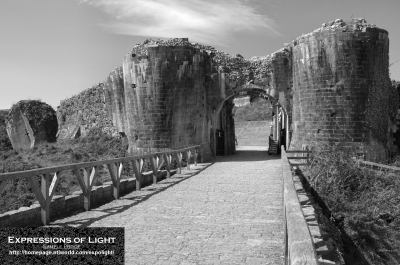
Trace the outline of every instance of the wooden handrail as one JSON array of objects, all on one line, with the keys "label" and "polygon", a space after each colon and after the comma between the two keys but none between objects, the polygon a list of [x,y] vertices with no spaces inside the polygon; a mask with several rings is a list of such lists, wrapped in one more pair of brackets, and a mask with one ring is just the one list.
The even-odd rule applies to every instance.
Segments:
[{"label": "wooden handrail", "polygon": [[284,152],[288,153],[312,153],[312,151],[308,150],[288,150]]},{"label": "wooden handrail", "polygon": [[[44,225],[50,224],[50,203],[60,179],[62,171],[72,170],[73,174],[77,177],[80,186],[84,197],[84,207],[87,211],[91,209],[91,191],[95,180],[98,175],[98,167],[104,166],[108,169],[112,181],[114,198],[119,200],[120,186],[120,182],[123,169],[125,163],[130,163],[133,168],[133,174],[136,180],[136,190],[141,189],[142,179],[142,173],[144,169],[144,160],[149,158],[151,166],[151,172],[153,176],[153,184],[157,184],[157,176],[161,166],[161,159],[166,166],[167,174],[168,179],[171,175],[171,168],[172,156],[175,155],[178,163],[178,173],[181,173],[182,161],[184,155],[187,160],[187,168],[190,169],[190,159],[193,155],[195,165],[197,165],[197,158],[201,145],[197,145],[181,149],[155,153],[151,154],[131,156],[105,160],[79,163],[51,167],[22,171],[6,173],[0,174],[0,194],[6,186],[6,181],[15,179],[26,178],[30,184],[37,199],[41,207],[41,218]],[[41,178],[40,187],[36,179],[36,175]],[[49,175],[53,176],[52,181]]]},{"label": "wooden handrail", "polygon": [[383,168],[389,170],[400,171],[400,167],[390,166],[382,164],[372,162],[368,161],[358,160],[356,161],[362,164],[367,165],[368,165],[372,167],[376,167]]},{"label": "wooden handrail", "polygon": [[17,179],[31,176],[32,175],[40,175],[60,171],[70,170],[82,168],[87,167],[91,167],[122,162],[129,162],[136,159],[142,159],[169,154],[183,153],[189,149],[199,148],[202,146],[198,145],[182,149],[162,152],[150,154],[133,156],[104,160],[86,162],[70,164],[58,166],[42,168],[30,170],[13,172],[7,173],[0,173],[0,181],[12,179]]},{"label": "wooden handrail", "polygon": [[301,207],[293,181],[289,161],[288,161],[286,152],[283,146],[281,148],[281,154],[283,177],[283,196],[284,218],[284,229],[285,251],[285,265],[305,264],[314,265],[319,264],[316,252],[308,226],[302,211]]}]

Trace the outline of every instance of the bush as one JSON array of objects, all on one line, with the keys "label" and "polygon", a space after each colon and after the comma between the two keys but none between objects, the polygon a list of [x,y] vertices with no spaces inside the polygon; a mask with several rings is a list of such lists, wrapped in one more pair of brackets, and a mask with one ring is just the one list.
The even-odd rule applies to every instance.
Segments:
[{"label": "bush", "polygon": [[335,148],[326,148],[318,150],[314,150],[309,169],[305,171],[309,182],[331,211],[331,219],[344,230],[370,263],[375,265],[386,264],[397,264],[393,262],[400,259],[400,179],[397,173],[381,173],[362,167],[345,151]]}]

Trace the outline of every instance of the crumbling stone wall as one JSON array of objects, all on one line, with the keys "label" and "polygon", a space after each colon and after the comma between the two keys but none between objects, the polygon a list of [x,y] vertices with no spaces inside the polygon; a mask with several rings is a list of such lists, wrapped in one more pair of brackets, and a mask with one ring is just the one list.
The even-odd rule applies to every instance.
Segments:
[{"label": "crumbling stone wall", "polygon": [[127,132],[127,125],[126,120],[127,114],[125,104],[126,99],[125,96],[124,84],[123,73],[122,67],[118,67],[112,72],[111,72],[104,83],[104,87],[107,89],[104,89],[105,99],[105,106],[108,117],[119,132]]},{"label": "crumbling stone wall", "polygon": [[134,47],[132,51],[124,57],[122,71],[118,68],[110,74],[105,84],[105,88],[108,108],[113,111],[113,120],[119,129],[126,133],[129,143],[129,149],[131,153],[140,153],[182,148],[191,145],[201,144],[203,140],[204,126],[206,126],[205,85],[204,87],[205,70],[209,56],[206,52],[195,47],[185,39],[174,39],[167,41],[147,41]]},{"label": "crumbling stone wall", "polygon": [[37,144],[43,142],[52,142],[56,141],[57,125],[58,127],[56,113],[51,106],[38,100],[22,100],[13,105],[6,117],[6,128],[8,136],[14,149],[21,149],[32,148]]},{"label": "crumbling stone wall", "polygon": [[[232,99],[247,95],[264,97],[281,105],[289,119],[291,147],[297,149],[304,145],[339,144],[346,148],[381,159],[388,149],[395,149],[394,131],[397,112],[395,91],[390,84],[388,72],[388,32],[357,18],[346,23],[340,19],[323,24],[322,28],[298,38],[271,55],[246,59],[240,55],[232,56],[208,46],[190,42],[186,39],[149,40],[137,45],[123,60],[122,66],[111,72],[104,84],[104,89],[100,89],[91,96],[97,104],[98,115],[94,115],[93,104],[76,104],[75,111],[60,111],[60,120],[69,125],[60,129],[60,135],[76,136],[77,126],[94,124],[107,127],[114,132],[122,132],[127,135],[131,153],[159,151],[197,144],[204,144],[206,154],[214,154],[216,144],[215,134],[218,129],[225,132],[225,154],[234,153],[234,125],[231,120]],[[96,121],[94,117],[100,117],[106,124]],[[82,115],[86,108],[91,109]]]},{"label": "crumbling stone wall", "polygon": [[[217,51],[213,59],[213,64],[218,71],[217,79],[219,80],[219,85],[215,87],[211,87],[208,91],[222,92],[218,102],[225,101],[225,104],[230,104],[235,97],[241,97],[244,93],[253,97],[256,96],[266,98],[273,102],[277,102],[287,111],[290,121],[292,114],[292,92],[291,88],[292,84],[292,63],[290,48],[286,47],[268,56],[260,57],[254,57],[249,60],[245,59],[239,55],[233,56],[223,53]],[[218,125],[223,123],[221,130],[225,131],[226,137],[225,143],[227,147],[226,154],[234,153],[234,146],[230,144],[234,139],[233,134],[229,133],[234,127],[225,122],[221,122],[220,119],[225,119],[230,115],[225,115],[224,112],[219,113],[215,107],[211,106],[214,112],[214,124]]]},{"label": "crumbling stone wall", "polygon": [[[395,110],[397,106],[397,113],[395,114],[391,124],[391,130],[393,133],[393,141],[389,144],[391,144],[391,149],[393,153],[393,155],[396,154],[400,153],[400,82],[398,81],[394,81],[394,79],[392,82],[392,86],[395,93],[391,98],[392,103],[394,107]],[[396,103],[397,100],[397,105]]]},{"label": "crumbling stone wall", "polygon": [[390,115],[393,115],[393,105],[388,104],[391,88],[388,70],[388,32],[366,23],[364,19],[355,19],[347,23],[339,19],[322,25],[323,27],[309,34],[299,37],[291,43],[293,54],[293,108],[293,130],[292,147],[298,148],[302,145],[313,145],[321,143],[338,144],[346,148],[365,154],[375,160],[384,157],[388,142],[388,130]]},{"label": "crumbling stone wall", "polygon": [[114,126],[110,117],[112,113],[108,114],[105,102],[104,86],[101,82],[99,84],[82,92],[79,94],[68,99],[61,101],[60,105],[57,109],[57,119],[59,125],[57,135],[57,139],[61,141],[64,140],[77,138],[86,135],[89,129],[96,127],[100,127],[103,131],[111,134],[112,135],[117,135],[119,130]]}]

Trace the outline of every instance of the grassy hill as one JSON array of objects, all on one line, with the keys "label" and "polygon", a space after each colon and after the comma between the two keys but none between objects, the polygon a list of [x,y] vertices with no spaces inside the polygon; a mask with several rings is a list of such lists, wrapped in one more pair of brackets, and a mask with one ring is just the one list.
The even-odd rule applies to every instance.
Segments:
[{"label": "grassy hill", "polygon": [[251,100],[250,104],[243,106],[238,107],[234,106],[233,112],[235,123],[235,136],[237,137],[238,145],[243,146],[264,146],[268,145],[268,137],[270,133],[270,124],[272,117],[272,110],[270,107],[270,103],[264,99],[256,98]]},{"label": "grassy hill", "polygon": [[240,121],[235,123],[235,136],[237,137],[238,145],[243,146],[268,146],[268,137],[270,133],[270,121]]},{"label": "grassy hill", "polygon": [[[18,151],[7,149],[0,150],[0,173],[20,171],[60,165],[67,164],[107,159],[119,157],[123,157],[127,155],[127,143],[124,138],[112,137],[106,133],[102,133],[102,129],[94,128],[84,138],[57,143],[40,144],[31,149]],[[8,181],[7,185],[1,195],[0,206],[0,214],[11,210],[15,210],[23,206],[30,206],[36,199],[29,184],[24,178],[20,180]],[[75,176],[70,172],[66,172],[63,176],[56,190],[56,195],[68,195],[75,191],[81,190]],[[105,170],[100,170],[98,179],[95,185],[101,185],[103,182],[111,180],[108,174]],[[126,166],[125,173],[132,169]]]},{"label": "grassy hill", "polygon": [[235,122],[244,121],[262,121],[266,120],[270,121],[272,117],[272,109],[270,108],[270,104],[267,100],[259,98],[254,98],[256,99],[251,100],[251,103],[247,105],[239,107],[234,107],[233,109],[233,113],[235,121]]}]

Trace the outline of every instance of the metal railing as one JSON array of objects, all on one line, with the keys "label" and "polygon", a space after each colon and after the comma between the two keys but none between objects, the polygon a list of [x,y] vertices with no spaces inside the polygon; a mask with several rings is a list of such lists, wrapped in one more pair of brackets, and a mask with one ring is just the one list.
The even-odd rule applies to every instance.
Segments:
[{"label": "metal railing", "polygon": [[[136,181],[136,190],[140,190],[142,181],[143,166],[146,158],[150,162],[153,179],[153,184],[157,184],[157,176],[162,165],[165,164],[168,179],[171,175],[171,170],[172,156],[176,156],[177,168],[177,172],[181,173],[183,154],[185,154],[187,161],[187,169],[190,169],[190,159],[193,154],[194,160],[194,164],[197,165],[197,159],[201,146],[198,145],[182,149],[143,155],[125,157],[106,160],[80,163],[57,166],[17,172],[5,173],[0,174],[0,194],[5,189],[7,180],[12,180],[26,178],[30,185],[41,207],[41,220],[44,225],[50,224],[50,205],[51,201],[61,177],[62,172],[71,171],[76,176],[83,193],[84,199],[84,208],[88,211],[91,207],[91,191],[95,180],[98,175],[98,168],[105,165],[111,177],[113,189],[113,195],[115,199],[119,199],[120,195],[120,182],[124,166],[127,162],[132,165],[134,175],[130,177],[135,177]],[[36,179],[37,175],[41,180],[39,185]]]},{"label": "metal railing", "polygon": [[[284,230],[285,252],[285,265],[298,265],[302,264],[315,265],[319,264],[313,241],[306,221],[302,211],[301,207],[293,181],[291,167],[286,153],[303,153],[306,151],[285,151],[283,145],[281,149],[281,154],[283,178],[283,197],[284,219]],[[293,157],[296,159],[303,158],[301,157]],[[306,154],[310,154],[308,150]]]}]

